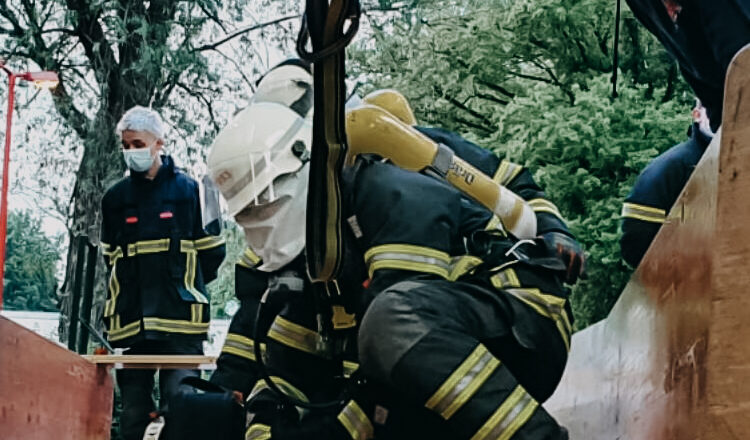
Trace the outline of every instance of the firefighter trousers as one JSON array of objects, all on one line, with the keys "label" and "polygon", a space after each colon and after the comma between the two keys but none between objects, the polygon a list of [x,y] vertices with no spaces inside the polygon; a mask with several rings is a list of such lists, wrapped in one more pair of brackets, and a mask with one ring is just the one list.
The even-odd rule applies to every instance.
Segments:
[{"label": "firefighter trousers", "polygon": [[397,283],[376,296],[363,319],[358,339],[360,367],[367,376],[386,385],[411,406],[427,408],[439,416],[435,418],[452,439],[564,440],[568,435],[540,405],[553,393],[563,373],[570,334],[569,312],[560,306],[565,300],[565,290],[555,277],[537,277],[532,270],[519,266],[491,284],[488,279],[451,282],[439,279],[418,279]]},{"label": "firefighter trousers", "polygon": [[[146,427],[150,421],[149,413],[155,410],[155,404],[153,399],[154,377],[156,370],[146,369],[121,369],[116,371],[117,384],[120,390],[122,403],[122,411],[120,417],[120,429],[121,437],[125,440],[141,440]],[[183,355],[192,354],[203,355],[202,340],[181,340],[177,341],[145,340],[134,345],[125,353],[130,354],[178,354]],[[191,387],[180,388],[180,382],[184,377],[200,375],[198,370],[165,369],[160,371],[159,378],[159,401],[162,408],[166,405],[170,397],[181,391],[187,391]]]}]

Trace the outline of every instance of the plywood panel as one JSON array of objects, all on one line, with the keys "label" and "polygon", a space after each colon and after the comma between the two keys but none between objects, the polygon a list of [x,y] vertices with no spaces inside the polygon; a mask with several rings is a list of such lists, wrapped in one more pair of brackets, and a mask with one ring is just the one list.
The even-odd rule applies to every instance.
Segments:
[{"label": "plywood panel", "polygon": [[708,149],[656,238],[607,319],[574,335],[569,363],[559,390],[545,405],[571,433],[571,438],[587,439],[722,440],[750,438],[750,325],[745,325],[750,317],[750,192],[750,50],[744,50],[733,62],[727,87],[722,129]]},{"label": "plywood panel", "polygon": [[106,368],[100,367],[22,327],[0,316],[0,440],[109,440],[112,411],[113,381]]}]

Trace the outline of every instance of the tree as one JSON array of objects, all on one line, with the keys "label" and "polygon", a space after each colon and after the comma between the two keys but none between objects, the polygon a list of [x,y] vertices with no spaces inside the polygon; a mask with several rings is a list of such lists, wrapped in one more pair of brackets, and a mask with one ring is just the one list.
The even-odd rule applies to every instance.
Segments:
[{"label": "tree", "polygon": [[689,123],[691,94],[677,73],[676,66],[656,40],[626,10],[623,15],[623,31],[620,36],[620,64],[619,97],[613,100],[611,84],[614,6],[608,0],[413,0],[404,8],[386,17],[367,15],[373,38],[359,41],[351,51],[351,70],[361,86],[360,94],[381,87],[397,88],[408,97],[421,123],[452,129],[512,160],[529,166],[560,208],[578,239],[587,247],[589,279],[575,286],[572,301],[578,329],[604,317],[621,291],[630,273],[619,257],[619,210],[636,175],[655,155],[682,139]]},{"label": "tree", "polygon": [[6,310],[56,311],[57,270],[62,251],[62,236],[49,237],[44,234],[41,220],[26,211],[11,211],[8,217],[8,228],[3,296],[3,305]]},{"label": "tree", "polygon": [[[29,67],[59,71],[61,84],[51,92],[62,132],[58,138],[48,131],[42,137],[61,139],[60,145],[75,149],[67,152],[58,147],[37,150],[43,153],[38,163],[43,174],[52,158],[79,154],[80,160],[71,162],[75,168],[64,170],[74,177],[69,203],[62,203],[71,236],[82,234],[97,238],[100,220],[99,201],[105,189],[123,174],[124,167],[113,128],[124,111],[136,104],[151,106],[161,111],[172,128],[171,147],[181,149],[181,157],[193,163],[204,154],[203,150],[225,119],[251,95],[253,86],[249,78],[264,70],[273,59],[268,53],[292,47],[294,33],[292,27],[296,15],[286,3],[266,1],[258,2],[234,1],[223,7],[221,2],[210,0],[177,1],[167,0],[140,1],[22,0],[12,3],[0,2],[0,56],[12,60],[21,60]],[[273,27],[272,38],[250,39],[249,32],[268,32]],[[74,256],[69,251],[67,276],[75,265]],[[267,24],[254,17],[275,16]],[[228,49],[235,52],[229,55],[223,52]],[[246,16],[253,21],[248,27]]]}]

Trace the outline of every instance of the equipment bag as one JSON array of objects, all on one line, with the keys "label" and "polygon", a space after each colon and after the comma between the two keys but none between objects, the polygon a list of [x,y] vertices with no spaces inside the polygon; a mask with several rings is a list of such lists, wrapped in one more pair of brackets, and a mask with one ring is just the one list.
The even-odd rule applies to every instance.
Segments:
[{"label": "equipment bag", "polygon": [[227,390],[217,385],[197,377],[185,377],[180,384],[194,388],[191,392],[182,391],[170,400],[165,415],[165,426],[160,438],[166,440],[207,440],[211,439],[234,440],[243,440],[244,436],[246,417],[241,394]]}]

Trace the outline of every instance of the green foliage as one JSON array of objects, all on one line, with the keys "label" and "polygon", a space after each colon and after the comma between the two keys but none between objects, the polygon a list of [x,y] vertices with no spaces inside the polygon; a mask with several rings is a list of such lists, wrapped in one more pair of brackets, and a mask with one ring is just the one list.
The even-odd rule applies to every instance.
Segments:
[{"label": "green foliage", "polygon": [[510,159],[528,166],[567,219],[572,230],[585,247],[588,255],[588,278],[575,286],[572,301],[578,329],[606,316],[631,273],[621,261],[619,247],[619,215],[623,200],[640,170],[660,152],[685,138],[692,96],[660,44],[640,26],[629,11],[623,11],[619,53],[620,59],[619,97],[613,100],[611,83],[614,3],[607,0],[418,0],[396,15],[380,20],[370,19],[374,39],[364,39],[350,50],[351,70],[361,85],[361,94],[380,87],[396,88],[408,97],[421,124],[450,128]]},{"label": "green foliage", "polygon": [[7,242],[3,296],[3,307],[10,310],[56,311],[57,265],[62,255],[62,236],[48,237],[43,233],[41,220],[27,212],[14,211],[9,213],[8,220]]},{"label": "green foliage", "polygon": [[631,273],[619,257],[620,211],[624,199],[641,169],[660,152],[685,139],[685,131],[690,123],[689,104],[675,100],[664,103],[643,98],[648,93],[647,86],[636,86],[622,89],[618,99],[610,100],[611,84],[607,75],[601,75],[590,81],[588,90],[574,89],[576,106],[570,106],[553,87],[537,88],[528,97],[516,99],[508,105],[501,121],[501,127],[489,144],[515,161],[526,165],[535,171],[535,178],[563,213],[572,231],[586,249],[588,258],[587,279],[579,282],[573,290],[572,304],[579,329],[605,316],[618,297]]}]

